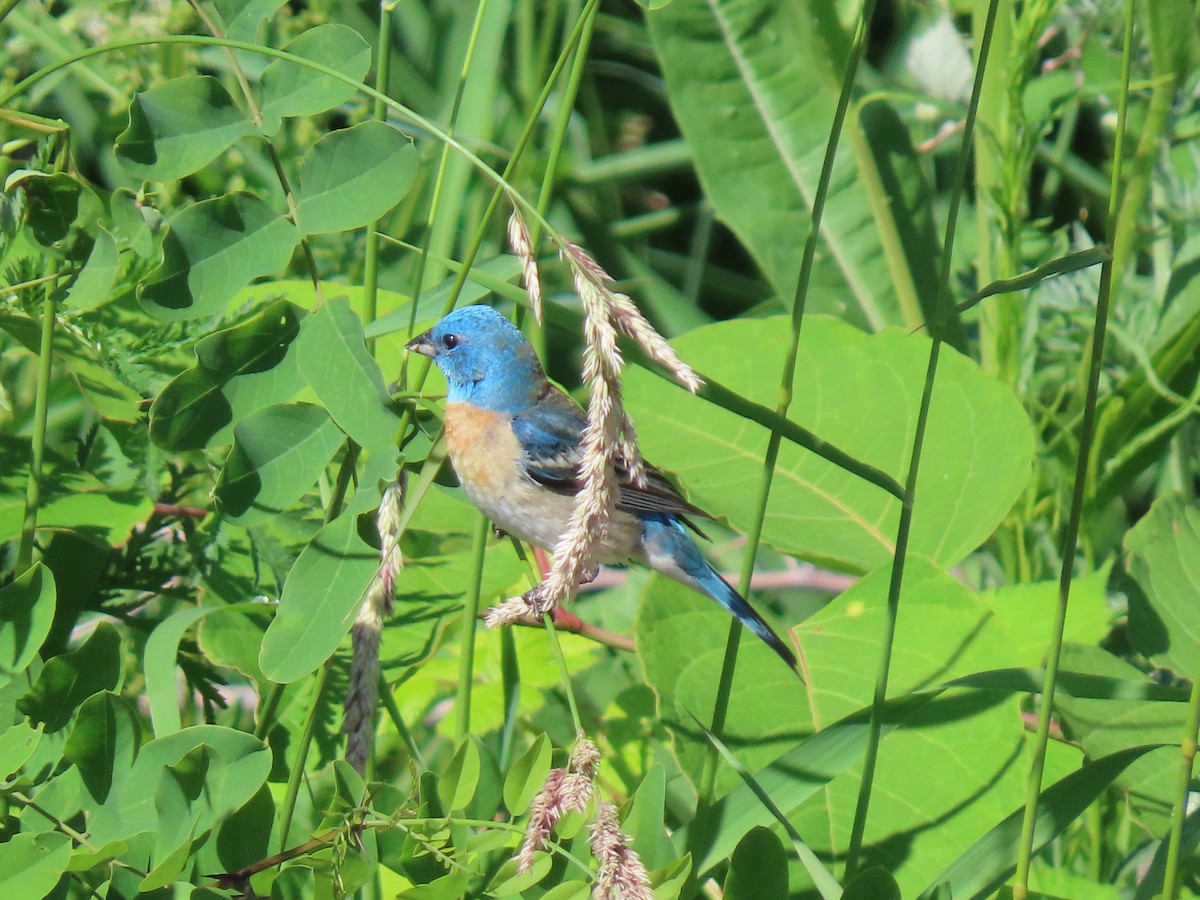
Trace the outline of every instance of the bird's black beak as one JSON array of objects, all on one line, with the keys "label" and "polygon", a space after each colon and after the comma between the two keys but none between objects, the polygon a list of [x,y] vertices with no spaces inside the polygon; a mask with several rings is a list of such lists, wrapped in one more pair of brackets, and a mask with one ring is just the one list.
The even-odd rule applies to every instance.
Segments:
[{"label": "bird's black beak", "polygon": [[407,351],[414,352],[432,358],[436,355],[436,348],[429,331],[426,332],[414,338],[404,346]]}]

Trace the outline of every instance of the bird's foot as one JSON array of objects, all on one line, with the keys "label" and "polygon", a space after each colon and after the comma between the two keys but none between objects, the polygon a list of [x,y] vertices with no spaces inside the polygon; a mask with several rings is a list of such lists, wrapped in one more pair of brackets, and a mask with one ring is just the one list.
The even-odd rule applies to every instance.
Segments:
[{"label": "bird's foot", "polygon": [[579,585],[582,586],[592,583],[598,577],[600,570],[600,565],[593,563],[585,567],[582,572],[579,579]]},{"label": "bird's foot", "polygon": [[493,535],[497,538],[503,538],[507,536],[507,532],[502,529],[494,524],[491,526]]}]

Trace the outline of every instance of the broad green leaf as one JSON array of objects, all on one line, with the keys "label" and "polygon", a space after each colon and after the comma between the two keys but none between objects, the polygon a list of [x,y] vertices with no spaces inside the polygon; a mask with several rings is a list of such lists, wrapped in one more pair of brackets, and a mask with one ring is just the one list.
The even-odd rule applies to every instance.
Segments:
[{"label": "broad green leaf", "polygon": [[63,757],[77,767],[84,783],[93,800],[104,803],[112,790],[120,791],[141,745],[141,724],[139,715],[122,696],[107,691],[91,696],[83,703],[63,749]]},{"label": "broad green leaf", "polygon": [[194,173],[221,154],[240,138],[253,133],[252,123],[238,107],[220,81],[210,76],[186,76],[166,81],[136,95],[130,105],[128,125],[115,142],[116,155],[126,170],[136,177],[146,180],[169,181]]},{"label": "broad green leaf", "polygon": [[[1056,693],[1055,705],[1065,731],[1072,739],[1080,742],[1085,752],[1094,759],[1151,742],[1178,743],[1186,732],[1187,704],[1139,699],[1086,699],[1074,697],[1066,688]],[[1132,818],[1153,834],[1165,833],[1169,812],[1176,799],[1176,768],[1179,758],[1179,747],[1164,747],[1134,762],[1121,774],[1120,783],[1125,790]],[[1060,665],[1064,673],[1106,676],[1130,682],[1148,682],[1148,678],[1128,663],[1095,646],[1066,644],[1063,649]]]},{"label": "broad green leaf", "polygon": [[[839,25],[832,0],[805,2],[798,0],[679,0],[647,17],[651,39],[666,81],[670,104],[694,157],[698,175],[720,218],[738,235],[781,297],[794,296],[813,201],[847,58],[848,38]],[[809,296],[809,310],[834,313],[872,330],[902,321],[886,258],[853,153],[843,149],[836,158],[822,225],[822,238]]]},{"label": "broad green leaf", "polygon": [[78,707],[89,697],[102,691],[115,689],[120,682],[122,667],[120,634],[109,622],[100,622],[92,633],[78,649],[48,660],[31,689],[18,700],[18,706],[34,723],[43,723],[47,732],[57,731],[67,724]]},{"label": "broad green leaf", "polygon": [[0,845],[0,881],[13,897],[39,898],[49,895],[66,869],[71,857],[71,838],[53,831],[40,834],[22,833],[14,835]]},{"label": "broad green leaf", "polygon": [[219,861],[225,871],[235,871],[269,856],[270,852],[269,845],[275,818],[275,804],[268,786],[264,785],[249,802],[224,821],[217,834],[216,845]]},{"label": "broad green leaf", "polygon": [[[957,563],[991,535],[1030,477],[1034,443],[1028,418],[1008,388],[984,375],[974,363],[945,347],[941,354],[917,487],[909,551],[947,567]],[[837,320],[810,315],[801,341],[790,418],[858,459],[904,481],[928,358],[929,340],[894,329],[868,336]],[[755,493],[744,488],[758,480],[769,433],[757,425],[712,405],[645,371],[631,371],[626,379],[625,396],[647,459],[677,474],[695,502],[749,532],[756,510]],[[762,538],[780,550],[849,571],[863,572],[891,561],[901,504],[888,494],[809,452],[786,443],[781,448]],[[773,407],[789,335],[785,319],[729,321],[693,331],[674,342],[675,348],[705,376],[753,401]]]},{"label": "broad green leaf", "polygon": [[358,511],[352,507],[320,530],[315,538],[305,547],[288,575],[276,616],[265,633],[259,660],[264,675],[273,682],[287,684],[308,675],[329,658],[349,631],[369,585],[379,568],[379,552],[363,541],[358,528]]},{"label": "broad green leaf", "polygon": [[480,751],[470,735],[462,740],[439,781],[439,793],[444,807],[451,811],[464,809],[473,797],[479,784],[480,772]]},{"label": "broad green leaf", "polygon": [[64,240],[79,217],[85,191],[83,184],[76,177],[63,173],[45,173],[27,170],[18,170],[8,176],[5,182],[6,192],[20,187],[26,195],[28,233],[35,243],[45,248],[49,248]]},{"label": "broad green leaf", "polygon": [[[851,114],[847,129],[876,228],[905,326],[912,330],[934,317],[933,307],[939,292],[941,241],[934,222],[932,197],[906,125],[887,100],[874,97],[856,106]],[[947,336],[956,347],[962,348],[961,329],[955,316],[945,320]]]},{"label": "broad green leaf", "polygon": [[38,562],[21,574],[16,580],[0,589],[0,684],[7,683],[15,675],[25,670],[49,634],[56,608],[55,582],[51,571]]},{"label": "broad green leaf", "polygon": [[527,811],[534,795],[540,790],[551,767],[552,746],[544,733],[538,735],[530,746],[511,766],[506,776],[503,795],[505,805],[511,815],[518,816]]},{"label": "broad green leaf", "polygon": [[1140,589],[1129,595],[1129,636],[1134,648],[1157,664],[1171,668],[1182,677],[1194,678],[1200,675],[1200,606],[1196,601],[1200,593],[1200,508],[1177,493],[1157,499],[1146,516],[1126,533],[1125,544],[1130,553],[1128,571]]},{"label": "broad green leaf", "polygon": [[900,889],[890,874],[884,868],[874,867],[864,872],[853,880],[847,887],[842,896],[842,900],[902,900]]},{"label": "broad green leaf", "polygon": [[[269,64],[262,74],[261,110],[266,134],[275,133],[282,117],[315,115],[343,103],[355,94],[355,89],[344,82],[297,63],[276,59]],[[367,74],[371,61],[371,48],[353,28],[326,23],[304,32],[291,41],[285,49],[290,53],[333,69],[352,79],[361,81]]]},{"label": "broad green leaf", "polygon": [[312,487],[346,438],[322,407],[310,404],[293,403],[268,407],[237,423],[234,429],[235,441],[215,486],[214,495],[219,512],[232,521],[247,526],[263,522],[289,508]]},{"label": "broad green leaf", "polygon": [[32,728],[27,721],[23,720],[10,726],[0,733],[0,779],[7,779],[21,769],[37,749],[43,733],[41,728]]},{"label": "broad green leaf", "polygon": [[788,896],[788,879],[787,860],[782,843],[776,835],[767,828],[757,827],[747,833],[738,844],[730,860],[730,867],[723,884],[723,896],[729,900],[769,900]]},{"label": "broad green leaf", "polygon": [[361,322],[343,297],[328,302],[305,319],[297,344],[298,360],[304,377],[334,421],[364,449],[394,456],[398,422],[386,407],[389,399],[380,369],[366,349]]},{"label": "broad green leaf", "polygon": [[223,21],[225,33],[232,39],[249,42],[258,41],[260,28],[264,22],[272,17],[278,7],[282,5],[283,0],[214,0],[214,6]]},{"label": "broad green leaf", "polygon": [[655,764],[647,770],[621,819],[621,832],[629,837],[631,846],[637,851],[647,869],[653,869],[673,863],[677,858],[664,825],[664,818],[666,810],[666,771],[663,765]]},{"label": "broad green leaf", "polygon": [[218,760],[223,776],[206,782],[208,795],[204,809],[194,825],[196,834],[201,834],[223,821],[253,797],[265,782],[271,763],[271,753],[257,738],[245,733],[215,725],[197,725],[144,744],[130,769],[122,790],[112,790],[106,802],[96,809],[91,825],[91,834],[96,844],[129,839],[156,831],[160,826],[156,805],[155,790],[166,768],[178,765],[187,754],[203,746],[212,761]]},{"label": "broad green leaf", "polygon": [[84,267],[75,278],[67,292],[66,303],[74,311],[88,311],[94,309],[112,299],[112,291],[119,269],[120,260],[115,239],[107,230],[99,228],[91,252]]},{"label": "broad green leaf", "polygon": [[289,351],[300,330],[302,310],[285,300],[279,300],[247,323],[206,336],[196,346],[197,363],[173,380],[155,401],[150,410],[150,437],[163,449],[179,451],[205,448],[211,444],[219,444],[235,418],[239,420],[266,406],[291,399],[304,385],[295,354]]},{"label": "broad green leaf", "polygon": [[[1131,748],[1086,763],[1083,767],[1043,790],[1038,804],[1034,832],[1034,851],[1038,850],[1059,834],[1102,794],[1129,765],[1160,745],[1150,745]],[[1018,808],[954,860],[953,864],[931,881],[921,898],[932,898],[939,885],[949,885],[954,897],[971,897],[990,896],[1015,870],[1013,848],[1017,843],[1024,811],[1023,806]]]},{"label": "broad green leaf", "polygon": [[272,900],[305,900],[317,896],[317,887],[316,874],[311,867],[297,864],[283,868],[272,884],[271,895]]},{"label": "broad green leaf", "polygon": [[136,193],[126,188],[120,188],[112,193],[109,197],[108,229],[121,249],[129,248],[137,257],[151,257],[154,247],[154,240],[141,208],[141,203]]},{"label": "broad green leaf", "polygon": [[[848,718],[871,703],[885,617],[890,565],[870,574],[793,630],[806,684],[802,684],[758,639],[742,638],[734,696],[721,738],[819,855],[844,853],[855,806],[867,718]],[[885,729],[903,720],[905,728],[888,732],[882,748],[866,841],[874,849],[865,863],[888,867],[905,891],[922,886],[1022,796],[1023,734],[1011,691],[978,691],[911,698],[912,708],[900,704]],[[675,752],[683,772],[699,783],[708,742],[696,733],[690,714],[711,715],[730,617],[720,606],[682,587],[653,580],[637,622],[638,649],[649,682],[659,695],[659,716],[675,731]],[[916,557],[907,564],[888,693],[904,701],[905,692],[936,687],[959,675],[1002,667],[1010,657],[1007,629],[990,609],[954,578]],[[731,770],[723,769],[717,778],[717,795],[729,791],[730,805],[698,819],[675,844],[693,850],[701,874],[726,857],[750,827],[771,824],[774,818]]]},{"label": "broad green leaf", "polygon": [[144,893],[173,883],[180,875],[187,863],[197,831],[196,826],[202,817],[214,818],[206,783],[219,783],[223,780],[222,759],[201,744],[188,752],[176,763],[165,766],[161,771],[154,794],[155,809],[159,824],[155,834],[155,844],[150,872],[139,887]]},{"label": "broad green leaf", "polygon": [[261,609],[261,603],[246,602],[227,606],[210,606],[180,610],[159,624],[146,642],[143,669],[146,681],[146,693],[155,735],[160,738],[181,729],[177,682],[179,644],[183,636],[194,623],[214,613],[235,614],[254,613]]},{"label": "broad green leaf", "polygon": [[352,127],[329,134],[315,144],[302,161],[299,184],[296,190],[297,226],[304,235],[343,231],[365,226],[379,218],[404,197],[414,182],[418,168],[418,155],[412,140],[395,128],[377,120],[369,120]]},{"label": "broad green leaf", "polygon": [[138,295],[143,307],[158,318],[170,321],[186,320],[218,313],[253,278],[276,273],[287,264],[298,240],[295,228],[288,220],[252,194],[236,192],[191,205],[172,217],[169,230],[163,237],[163,262],[139,286]]}]

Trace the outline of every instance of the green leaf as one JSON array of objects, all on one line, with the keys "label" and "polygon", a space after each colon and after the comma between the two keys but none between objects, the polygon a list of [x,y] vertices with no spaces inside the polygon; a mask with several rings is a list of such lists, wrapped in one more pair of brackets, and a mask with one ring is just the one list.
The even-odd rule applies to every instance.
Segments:
[{"label": "green leaf", "polygon": [[220,757],[202,745],[194,748],[174,763],[163,767],[154,794],[155,809],[159,825],[156,831],[151,870],[140,886],[143,893],[170,885],[179,877],[187,863],[197,831],[196,827],[202,816],[213,817],[207,783],[220,783],[223,774]]},{"label": "green leaf", "polygon": [[[914,556],[906,566],[889,688],[891,696],[875,790],[893,801],[873,808],[865,840],[874,849],[866,862],[887,867],[907,894],[921,887],[994,822],[996,809],[1007,809],[1023,796],[1023,735],[1012,690],[946,691],[935,696],[905,697],[906,692],[931,689],[959,676],[1006,666],[1010,657],[1008,628],[958,580]],[[857,799],[858,768],[865,745],[881,636],[886,616],[890,566],[885,564],[793,630],[807,685],[802,685],[758,639],[742,639],[734,696],[721,738],[818,856],[843,854]],[[712,709],[728,630],[729,615],[713,602],[673,583],[653,579],[636,624],[638,648],[648,682],[659,695],[658,716],[674,732],[674,751],[684,773],[698,784],[709,744],[690,718]],[[674,844],[692,850],[701,875],[727,858],[743,835],[755,825],[772,825],[774,818],[736,772],[722,768],[716,783],[716,796],[729,795],[708,814],[699,814]]]},{"label": "green leaf", "polygon": [[81,647],[76,650],[48,660],[31,689],[18,700],[18,708],[36,723],[44,723],[46,732],[54,732],[64,727],[70,720],[76,709],[89,697],[99,692],[116,688],[121,678],[121,638],[116,629],[107,622],[100,622]]},{"label": "green leaf", "polygon": [[552,746],[544,733],[538,735],[528,749],[515,760],[505,778],[503,796],[505,805],[512,816],[519,816],[527,811],[534,795],[541,789],[551,768]]},{"label": "green leaf", "polygon": [[[1094,699],[1075,696],[1066,689],[1055,694],[1055,707],[1066,733],[1079,742],[1090,757],[1101,757],[1152,742],[1177,743],[1186,732],[1187,704],[1179,702],[1165,702],[1128,697]],[[1169,812],[1177,798],[1176,777],[1179,751],[1177,747],[1165,747],[1134,762],[1121,774],[1120,780],[1132,818],[1150,833],[1162,834],[1168,826]],[[1066,644],[1059,663],[1064,675],[1101,676],[1154,688],[1147,676],[1126,662],[1095,646]]]},{"label": "green leaf", "polygon": [[85,188],[78,179],[64,173],[44,173],[27,170],[18,170],[8,176],[5,182],[6,192],[20,186],[26,195],[28,232],[34,242],[49,249],[67,237],[72,226],[79,217]]},{"label": "green leaf", "polygon": [[71,858],[71,840],[65,835],[52,832],[39,834],[19,833],[0,844],[0,880],[14,897],[43,897],[49,895],[65,871]]},{"label": "green leaf", "polygon": [[268,407],[239,422],[234,428],[235,442],[217,480],[214,493],[218,509],[227,519],[246,526],[261,523],[289,508],[310,490],[346,438],[322,407],[309,404],[294,403]]},{"label": "green leaf", "polygon": [[1158,664],[1172,669],[1182,677],[1196,677],[1200,668],[1200,609],[1194,599],[1200,595],[1200,507],[1177,493],[1158,498],[1147,515],[1126,533],[1125,544],[1130,553],[1128,572],[1140,588],[1129,595],[1129,638],[1135,649]]},{"label": "green leaf", "polygon": [[[649,32],[666,81],[671,107],[695,159],[697,173],[718,214],[741,239],[780,296],[790,299],[795,294],[803,246],[811,222],[810,214],[847,57],[848,40],[838,23],[833,0],[810,2],[767,0],[680,0],[648,16]],[[887,260],[853,154],[842,151],[835,159],[809,299],[809,310],[834,313],[871,330],[902,322]]]},{"label": "green leaf", "polygon": [[770,900],[788,896],[788,880],[787,861],[782,843],[776,835],[767,828],[757,827],[747,833],[738,844],[730,860],[730,867],[723,886],[723,896],[729,900]]},{"label": "green leaf", "polygon": [[317,142],[302,160],[299,184],[296,191],[297,210],[296,219],[300,231],[306,235],[343,231],[365,226],[379,218],[406,195],[414,182],[418,168],[418,155],[411,139],[395,128],[377,120],[369,120],[352,127],[329,134]]},{"label": "green leaf", "polygon": [[884,868],[874,867],[865,871],[850,883],[842,895],[842,900],[902,900],[900,889],[893,877]]},{"label": "green leaf", "polygon": [[[906,125],[888,101],[874,96],[856,107],[847,129],[864,188],[896,295],[896,300],[906,327],[912,330],[935,316],[933,307],[939,292],[941,241],[933,219],[933,198]],[[961,326],[955,316],[946,321],[951,341],[960,350],[963,346]]]},{"label": "green leaf", "polygon": [[213,613],[256,613],[262,608],[261,604],[250,601],[228,606],[210,606],[180,610],[159,624],[146,642],[143,666],[146,683],[146,693],[156,737],[161,737],[179,731],[181,724],[176,676],[179,644],[183,636],[194,623]]},{"label": "green leaf", "polygon": [[[302,65],[277,58],[263,71],[261,108],[265,133],[274,134],[282,117],[315,115],[343,103],[355,94],[355,87]],[[371,48],[354,29],[343,25],[321,24],[297,36],[285,49],[290,53],[326,66],[352,79],[360,81],[366,76],[371,62]]]},{"label": "green leaf", "polygon": [[262,24],[273,16],[277,8],[282,5],[283,0],[214,0],[214,6],[224,23],[226,35],[231,39],[249,42],[257,42]]},{"label": "green leaf", "polygon": [[56,589],[52,572],[38,562],[21,574],[16,580],[0,589],[0,684],[8,683],[12,677],[26,669],[49,634],[56,608]]},{"label": "green leaf", "polygon": [[317,885],[315,872],[311,867],[299,864],[285,867],[274,880],[272,884],[271,895],[272,900],[309,900],[317,895]]},{"label": "green leaf", "polygon": [[462,740],[439,781],[439,794],[444,807],[450,811],[464,809],[474,796],[479,783],[481,767],[479,749],[470,735]]},{"label": "green leaf", "polygon": [[[1065,830],[1133,762],[1162,745],[1149,745],[1128,749],[1091,761],[1043,791],[1038,803],[1034,834],[1034,852]],[[963,853],[925,889],[922,898],[931,898],[939,885],[948,884],[954,897],[990,896],[1016,869],[1012,851],[1019,837],[1024,808],[1019,807]]]},{"label": "green leaf", "polygon": [[664,825],[666,806],[667,775],[663,765],[655,764],[648,769],[632,798],[627,811],[621,818],[621,829],[630,839],[631,845],[638,853],[647,869],[653,869],[673,863],[677,859]]},{"label": "green leaf", "polygon": [[260,741],[249,734],[214,725],[197,725],[144,744],[130,769],[121,790],[113,789],[105,803],[96,809],[91,822],[91,836],[98,845],[155,832],[160,828],[159,816],[156,807],[156,791],[165,770],[178,765],[185,756],[200,747],[206,748],[211,765],[220,765],[220,777],[206,781],[208,797],[201,814],[194,824],[194,833],[200,835],[214,827],[248,802],[264,784],[271,765],[271,753]]},{"label": "green leaf", "polygon": [[113,789],[119,791],[126,782],[128,773],[141,745],[141,726],[138,714],[123,697],[105,690],[90,697],[83,703],[63,749],[63,757],[77,767],[84,783],[93,799],[100,803],[105,802]]},{"label": "green leaf", "polygon": [[[1028,418],[1008,388],[984,375],[976,364],[952,351],[942,351],[918,484],[909,553],[924,556],[945,567],[957,564],[993,532],[1029,480],[1034,444]],[[870,336],[830,318],[809,316],[800,347],[790,417],[858,459],[904,481],[930,349],[926,338],[892,330]],[[744,488],[758,479],[769,434],[759,426],[705,402],[648,372],[633,370],[626,377],[625,394],[646,458],[678,474],[694,502],[730,519],[735,528],[749,532],[757,510],[754,494]],[[762,536],[772,547],[844,570],[860,572],[891,562],[900,506],[891,495],[807,451],[785,443],[781,449]],[[698,329],[673,342],[683,358],[695,364],[702,375],[755,402],[773,406],[789,336],[785,319],[726,322]],[[753,352],[728,352],[730,348],[753,348]]]},{"label": "green leaf", "polygon": [[262,672],[273,682],[287,684],[308,675],[329,658],[349,631],[368,587],[379,567],[379,552],[364,542],[357,527],[358,511],[352,508],[322,528],[302,552],[287,577],[276,616],[264,635],[260,657]]},{"label": "green leaf", "polygon": [[73,310],[82,312],[93,310],[113,298],[112,290],[119,270],[120,260],[115,238],[107,231],[100,227],[87,262],[67,290],[66,303]]},{"label": "green leaf", "polygon": [[12,725],[0,733],[0,779],[7,779],[21,769],[37,750],[43,733],[41,728],[34,729],[28,722],[23,720]]},{"label": "green leaf", "polygon": [[218,80],[210,76],[186,76],[169,80],[136,95],[129,108],[129,123],[115,142],[116,155],[126,170],[136,177],[146,180],[169,181],[194,173],[221,154],[240,138],[253,133],[253,126]]},{"label": "green leaf", "polygon": [[304,385],[295,354],[288,352],[300,331],[301,309],[285,300],[279,300],[249,322],[207,336],[196,345],[196,364],[173,380],[155,401],[150,410],[150,437],[157,445],[165,449],[179,451],[198,449],[220,443],[235,418],[241,419],[270,404],[291,399]]},{"label": "green leaf", "polygon": [[219,313],[243,286],[254,278],[275,273],[287,264],[298,241],[295,229],[289,221],[255,196],[247,193],[235,192],[187,207],[173,217],[163,240],[163,262],[139,286],[138,295],[143,307],[158,318],[170,321],[186,320]]},{"label": "green leaf", "polygon": [[365,449],[394,456],[398,421],[387,409],[389,398],[379,367],[367,351],[360,320],[343,297],[329,301],[305,319],[298,342],[298,360],[305,379],[339,427]]}]

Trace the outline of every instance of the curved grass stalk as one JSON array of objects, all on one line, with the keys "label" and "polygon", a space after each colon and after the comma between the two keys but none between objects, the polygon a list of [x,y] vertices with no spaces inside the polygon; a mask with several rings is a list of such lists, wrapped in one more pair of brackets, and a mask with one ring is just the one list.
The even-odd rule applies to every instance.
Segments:
[{"label": "curved grass stalk", "polygon": [[[378,312],[378,258],[379,246],[377,233],[380,229],[381,221],[377,221],[366,229],[365,237],[362,318],[364,327],[374,321]],[[381,94],[387,94],[391,65],[391,29],[392,17],[398,0],[385,0],[381,5],[376,50],[376,70],[375,89]],[[376,121],[386,121],[387,106],[377,96],[373,99],[372,116]],[[367,352],[374,356],[375,338],[366,338]],[[416,297],[412,303],[415,310]]]},{"label": "curved grass stalk", "polygon": [[481,594],[481,587],[489,523],[480,513],[473,539],[471,566],[471,575],[464,614],[460,660],[459,682],[457,688],[457,703],[456,734],[459,742],[470,734],[470,721],[475,643]]},{"label": "curved grass stalk", "polygon": [[[1066,617],[1095,428],[1103,352],[1113,285],[1114,260],[1110,259],[1102,264],[1095,320],[1090,349],[1086,393],[1070,512],[1065,532],[1057,602],[1041,695],[1041,706],[1028,777],[1027,794],[1017,852],[1017,866],[1012,892],[1013,900],[1024,900],[1028,895],[1028,878],[1032,860],[1038,800],[1040,795]],[[1120,95],[1106,228],[1110,246],[1116,235],[1120,207],[1125,133],[1126,129],[1136,0],[1127,0],[1122,65],[1122,90]]]},{"label": "curved grass stalk", "polygon": [[[817,247],[821,237],[821,224],[839,142],[849,107],[856,73],[864,50],[868,27],[875,8],[875,0],[865,0],[860,13],[814,197],[810,226],[806,239],[791,315],[791,341],[780,378],[779,399],[775,412],[779,420],[786,420],[793,396],[800,336]],[[748,591],[755,564],[783,434],[780,428],[772,427],[764,460],[753,523],[748,535],[738,589],[744,596]],[[742,628],[739,622],[731,621],[711,721],[711,734],[721,739],[728,711]],[[708,750],[699,791],[698,814],[712,803],[720,755],[715,745]]]},{"label": "curved grass stalk", "polygon": [[958,214],[964,189],[982,86],[991,47],[999,0],[990,0],[978,54],[978,62],[947,217],[934,320],[938,325],[930,328],[932,341],[922,396],[905,485],[887,601],[887,614],[876,679],[863,769],[848,848],[844,882],[850,883],[857,872],[865,831],[882,730],[883,711],[886,703],[891,660],[895,639],[904,569],[915,501],[915,492],[942,340],[941,312],[950,301],[950,278]]}]

